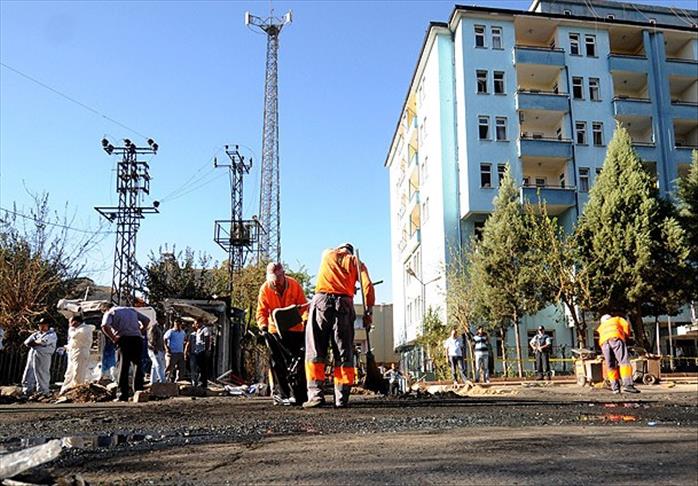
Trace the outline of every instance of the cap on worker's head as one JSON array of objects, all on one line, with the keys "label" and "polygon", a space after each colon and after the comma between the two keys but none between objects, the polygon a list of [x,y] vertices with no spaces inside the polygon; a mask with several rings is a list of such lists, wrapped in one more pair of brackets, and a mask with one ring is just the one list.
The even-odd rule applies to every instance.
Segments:
[{"label": "cap on worker's head", "polygon": [[603,322],[611,318],[611,315],[609,314],[605,314],[601,317],[600,321]]},{"label": "cap on worker's head", "polygon": [[347,242],[339,246],[338,249],[345,249],[350,253],[353,255],[354,253],[354,248],[352,244]]},{"label": "cap on worker's head", "polygon": [[544,326],[539,326],[538,329],[539,331],[543,331],[545,330]]},{"label": "cap on worker's head", "polygon": [[44,325],[48,326],[50,324],[48,319],[46,317],[41,317],[37,323],[38,326]]},{"label": "cap on worker's head", "polygon": [[266,274],[269,275],[273,275],[277,276],[285,274],[284,273],[284,268],[282,264],[278,262],[270,262],[267,266],[266,270]]}]

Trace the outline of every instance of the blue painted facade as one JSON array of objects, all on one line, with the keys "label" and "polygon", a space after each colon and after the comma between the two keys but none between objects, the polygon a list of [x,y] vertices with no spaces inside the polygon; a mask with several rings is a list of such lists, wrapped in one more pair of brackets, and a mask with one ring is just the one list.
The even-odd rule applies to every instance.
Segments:
[{"label": "blue painted facade", "polygon": [[[399,222],[422,205],[419,227],[399,244],[393,243],[393,270],[395,310],[395,342],[405,344],[411,334],[400,330],[400,319],[410,313],[409,303],[420,290],[407,271],[417,271],[423,284],[421,309],[436,308],[446,317],[445,302],[448,282],[443,272],[439,278],[436,261],[447,266],[453,251],[466,246],[491,212],[499,183],[499,168],[509,163],[514,179],[520,183],[521,201],[545,201],[564,227],[571,231],[588,198],[588,193],[603,165],[608,145],[619,122],[629,130],[635,149],[649,171],[654,171],[661,194],[672,194],[677,180],[690,163],[691,149],[698,144],[698,26],[693,29],[665,8],[641,5],[639,10],[616,2],[593,0],[594,16],[585,0],[534,0],[530,12],[478,7],[456,7],[448,23],[431,24],[400,118],[411,120],[409,124],[399,124],[386,163],[391,171],[391,205],[398,201],[402,175],[392,175],[399,160],[404,159],[408,175],[418,167],[420,188],[408,194],[406,207],[400,208]],[[574,345],[563,310],[552,307],[522,320],[522,346],[527,332],[543,322],[552,325],[558,344]],[[427,120],[437,119],[438,142],[422,140],[422,126]],[[414,140],[415,157],[400,155],[405,140]],[[413,101],[424,96],[423,89],[434,95],[438,107]],[[427,223],[424,204],[436,200]],[[502,85],[495,86],[495,72],[501,75]],[[417,109],[417,116],[410,118],[407,111]],[[427,180],[424,160],[430,160]],[[482,86],[482,72],[486,73],[485,90]],[[488,130],[482,135],[483,116]],[[687,12],[698,19],[698,11]]]}]

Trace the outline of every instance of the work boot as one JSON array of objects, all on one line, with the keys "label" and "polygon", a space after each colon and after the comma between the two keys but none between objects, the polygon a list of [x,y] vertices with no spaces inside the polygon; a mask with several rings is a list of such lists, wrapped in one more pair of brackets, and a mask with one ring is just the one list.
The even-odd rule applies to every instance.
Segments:
[{"label": "work boot", "polygon": [[307,401],[303,403],[302,408],[307,409],[314,408],[322,406],[325,402],[324,398],[315,397],[317,398],[312,398]]},{"label": "work boot", "polygon": [[640,390],[639,390],[633,385],[622,386],[622,391],[626,393],[631,393],[636,394],[640,393]]},{"label": "work boot", "polygon": [[620,394],[620,389],[613,389],[612,392],[614,394]]}]

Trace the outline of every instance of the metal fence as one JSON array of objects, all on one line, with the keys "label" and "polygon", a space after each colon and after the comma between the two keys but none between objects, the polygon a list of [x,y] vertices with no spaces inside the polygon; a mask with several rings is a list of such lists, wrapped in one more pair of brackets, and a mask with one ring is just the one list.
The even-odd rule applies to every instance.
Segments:
[{"label": "metal fence", "polygon": [[[0,351],[0,385],[16,385],[21,384],[22,377],[26,363],[28,352],[26,349],[5,349]],[[64,378],[67,365],[67,355],[63,355],[53,354],[50,371],[51,375],[51,383],[62,382]]]}]

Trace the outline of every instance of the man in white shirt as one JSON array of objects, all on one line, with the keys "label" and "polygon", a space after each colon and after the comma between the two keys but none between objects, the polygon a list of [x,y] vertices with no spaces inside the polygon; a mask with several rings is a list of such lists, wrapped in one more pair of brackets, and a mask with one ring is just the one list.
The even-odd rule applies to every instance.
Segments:
[{"label": "man in white shirt", "polygon": [[23,394],[31,394],[36,390],[45,395],[49,393],[50,369],[52,356],[56,349],[57,340],[57,336],[53,328],[49,328],[49,323],[47,319],[43,318],[38,323],[39,329],[24,341],[25,346],[29,347],[29,351],[22,381]]},{"label": "man in white shirt", "polygon": [[451,370],[454,385],[458,385],[458,374],[459,374],[464,384],[467,381],[463,350],[464,346],[463,338],[461,336],[457,336],[457,329],[453,327],[449,338],[445,340],[444,344]]}]

